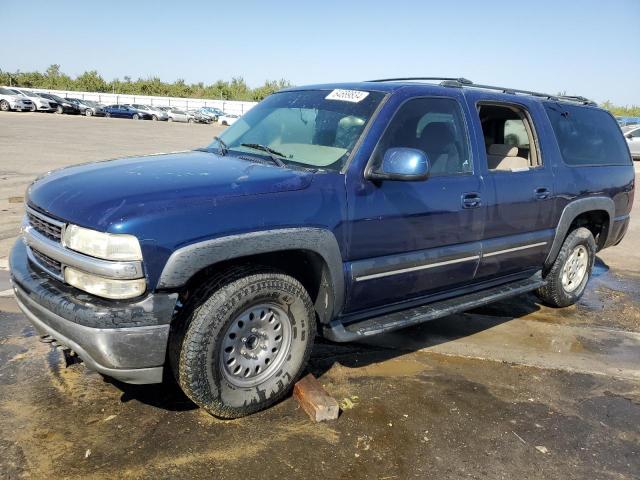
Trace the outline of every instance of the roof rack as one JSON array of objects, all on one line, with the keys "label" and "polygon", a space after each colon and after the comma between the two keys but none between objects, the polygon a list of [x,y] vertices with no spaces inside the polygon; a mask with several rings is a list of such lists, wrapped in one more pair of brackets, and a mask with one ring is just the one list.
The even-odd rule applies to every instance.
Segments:
[{"label": "roof rack", "polygon": [[404,77],[402,78],[394,78],[370,80],[370,82],[416,81],[440,81],[440,86],[463,88],[461,87],[483,89],[499,91],[503,93],[517,95],[515,94],[527,95],[554,100],[575,102],[587,105],[597,106],[597,103],[582,96],[556,95],[519,89],[495,86],[476,84],[470,80],[462,77]]}]

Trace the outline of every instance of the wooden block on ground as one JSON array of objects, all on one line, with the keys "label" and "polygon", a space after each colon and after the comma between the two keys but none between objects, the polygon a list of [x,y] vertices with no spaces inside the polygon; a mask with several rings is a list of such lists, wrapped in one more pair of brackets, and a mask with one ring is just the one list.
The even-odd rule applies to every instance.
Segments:
[{"label": "wooden block on ground", "polygon": [[294,387],[294,396],[300,405],[314,422],[337,419],[339,414],[339,406],[336,400],[327,393],[319,382],[312,374],[309,374],[296,383]]}]

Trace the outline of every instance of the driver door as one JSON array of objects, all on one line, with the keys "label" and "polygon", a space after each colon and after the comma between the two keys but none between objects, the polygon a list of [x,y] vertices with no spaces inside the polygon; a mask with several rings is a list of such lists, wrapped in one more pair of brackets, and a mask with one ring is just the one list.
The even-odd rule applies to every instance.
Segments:
[{"label": "driver door", "polygon": [[370,162],[377,165],[388,148],[407,147],[425,151],[430,164],[429,179],[420,181],[371,181],[363,178],[348,187],[349,233],[347,274],[349,287],[344,312],[349,313],[415,299],[464,286],[472,282],[479,263],[485,211],[482,200],[483,182],[473,165],[467,121],[459,98],[426,97],[409,99],[398,108],[377,145]]}]

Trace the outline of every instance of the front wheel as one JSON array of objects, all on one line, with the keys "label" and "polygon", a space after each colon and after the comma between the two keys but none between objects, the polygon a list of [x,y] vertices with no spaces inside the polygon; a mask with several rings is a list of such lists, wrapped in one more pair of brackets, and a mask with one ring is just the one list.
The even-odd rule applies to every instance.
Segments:
[{"label": "front wheel", "polygon": [[194,119],[190,118],[186,121],[190,124],[193,124],[194,123]]},{"label": "front wheel", "polygon": [[57,106],[56,110],[56,114],[63,114],[64,110],[62,106]]},{"label": "front wheel", "polygon": [[235,418],[247,415],[271,406],[287,394],[306,366],[315,336],[315,315],[312,302],[304,287],[295,279],[287,275],[271,272],[231,276],[227,280],[202,289],[193,295],[191,308],[177,340],[178,354],[173,355],[174,371],[183,390],[194,402],[213,415],[223,418]]},{"label": "front wheel", "polygon": [[153,121],[157,121],[158,119],[159,118],[155,115],[152,115],[151,120]]},{"label": "front wheel", "polygon": [[133,114],[132,119],[135,120],[139,120],[139,118],[140,118],[138,114]]},{"label": "front wheel", "polygon": [[90,117],[93,115],[93,111],[91,109],[87,108],[85,111],[85,116]]},{"label": "front wheel", "polygon": [[37,106],[34,104],[33,103],[30,109],[31,112],[36,112],[37,110]]},{"label": "front wheel", "polygon": [[575,304],[583,294],[591,274],[596,252],[596,244],[592,233],[586,228],[580,227],[570,233],[565,240],[555,261],[551,268],[544,277],[547,283],[535,292],[545,304],[555,307],[564,307]]},{"label": "front wheel", "polygon": [[105,114],[106,119],[107,118],[111,118],[111,113],[107,112]]},{"label": "front wheel", "polygon": [[10,111],[10,104],[5,100],[1,100],[0,103],[0,110],[5,112]]}]

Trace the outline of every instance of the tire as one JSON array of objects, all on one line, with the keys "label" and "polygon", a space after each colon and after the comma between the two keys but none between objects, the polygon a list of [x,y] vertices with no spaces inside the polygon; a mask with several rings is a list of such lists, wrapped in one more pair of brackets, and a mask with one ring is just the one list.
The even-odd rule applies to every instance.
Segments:
[{"label": "tire", "polygon": [[168,117],[167,121],[169,122],[173,122],[174,121],[172,117]]},{"label": "tire", "polygon": [[132,119],[135,120],[139,120],[139,118],[140,118],[138,114],[133,114]]},{"label": "tire", "polygon": [[187,120],[187,123],[192,124],[194,123],[194,119],[190,118]]},{"label": "tire", "polygon": [[64,112],[64,110],[62,106],[58,105],[56,108],[56,109],[55,113],[58,114],[63,114]]},{"label": "tire", "polygon": [[151,120],[154,121],[158,121],[158,117],[156,115],[152,115]]},{"label": "tire", "polygon": [[179,384],[189,398],[212,415],[222,418],[236,418],[251,414],[273,405],[285,396],[303,371],[310,355],[316,330],[313,305],[304,287],[294,278],[277,272],[237,271],[194,293],[183,322],[171,342],[172,365]]},{"label": "tire", "polygon": [[37,110],[37,106],[34,104],[32,104],[30,111],[32,112],[36,112]]},{"label": "tire", "polygon": [[565,307],[575,304],[583,294],[591,274],[596,252],[596,244],[592,233],[584,227],[580,227],[570,233],[565,240],[552,267],[544,276],[547,284],[535,291],[539,298],[546,304],[553,307]]},{"label": "tire", "polygon": [[93,116],[93,111],[89,108],[88,107],[85,111],[85,116],[89,117]]},{"label": "tire", "polygon": [[105,114],[105,118],[111,118],[111,113],[107,112]]},{"label": "tire", "polygon": [[228,125],[226,121],[223,120],[221,123],[222,126],[226,126]]},{"label": "tire", "polygon": [[10,111],[11,109],[9,102],[5,100],[1,100],[0,103],[0,110],[6,112]]}]

